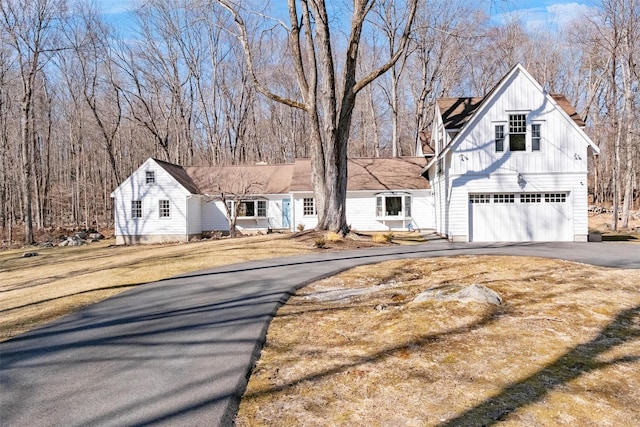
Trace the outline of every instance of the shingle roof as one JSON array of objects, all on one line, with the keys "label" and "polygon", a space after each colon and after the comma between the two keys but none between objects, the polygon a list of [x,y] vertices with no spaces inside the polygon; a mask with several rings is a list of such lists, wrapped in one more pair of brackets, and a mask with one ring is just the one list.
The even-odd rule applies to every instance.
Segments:
[{"label": "shingle roof", "polygon": [[279,164],[276,165],[217,166],[185,167],[185,171],[197,186],[201,194],[215,195],[223,191],[250,194],[279,194],[288,193],[294,164]]},{"label": "shingle roof", "polygon": [[[421,174],[426,162],[425,157],[401,157],[397,158],[356,158],[348,159],[348,172],[347,191],[367,190],[374,191],[422,189],[430,189],[429,182]],[[294,166],[294,171],[292,176],[291,191],[312,191],[311,174],[311,164],[309,159],[297,159]]]},{"label": "shingle roof", "polygon": [[[478,108],[487,97],[462,97],[458,98],[441,98],[437,100],[437,104],[440,111],[445,129],[461,129],[470,119]],[[552,94],[551,96],[578,126],[583,127],[585,123],[564,95],[560,94]]]},{"label": "shingle roof", "polygon": [[198,194],[199,190],[197,186],[186,172],[184,168],[181,166],[156,159],[152,159],[166,171],[179,183],[188,191],[193,194]]}]

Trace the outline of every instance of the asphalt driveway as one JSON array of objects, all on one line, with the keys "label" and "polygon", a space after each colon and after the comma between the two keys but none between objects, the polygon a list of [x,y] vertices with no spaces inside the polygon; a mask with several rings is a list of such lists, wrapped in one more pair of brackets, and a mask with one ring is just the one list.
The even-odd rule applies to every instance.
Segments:
[{"label": "asphalt driveway", "polygon": [[480,254],[528,255],[563,259],[603,266],[640,269],[640,244],[618,242],[584,243],[465,244],[432,241],[427,244],[389,247],[343,252],[332,252],[243,263],[185,275],[144,285],[65,317],[58,321],[0,344],[0,426],[99,426],[150,425],[231,426],[253,362],[259,355],[269,322],[279,307],[298,287],[355,266],[395,259]]}]

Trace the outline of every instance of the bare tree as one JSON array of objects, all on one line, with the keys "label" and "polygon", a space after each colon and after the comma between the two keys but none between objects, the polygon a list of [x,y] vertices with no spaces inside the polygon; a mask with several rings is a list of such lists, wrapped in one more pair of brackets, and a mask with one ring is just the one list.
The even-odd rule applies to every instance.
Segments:
[{"label": "bare tree", "polygon": [[[232,14],[238,28],[238,37],[243,47],[248,68],[259,92],[273,100],[304,111],[309,119],[312,173],[312,180],[318,208],[318,229],[348,232],[345,209],[347,180],[347,146],[357,94],[364,88],[390,69],[404,54],[417,6],[417,0],[408,0],[405,6],[408,11],[403,28],[398,38],[397,48],[387,60],[368,74],[357,78],[357,68],[360,43],[366,19],[375,4],[374,0],[353,0],[350,27],[347,40],[344,62],[340,67],[336,63],[336,53],[333,46],[331,21],[325,1],[288,0],[289,24],[279,23],[288,33],[291,58],[302,100],[285,98],[271,91],[254,66],[255,46],[252,47],[242,7],[231,0],[218,0]],[[341,70],[342,74],[341,82],[336,77]]]},{"label": "bare tree", "polygon": [[15,53],[20,72],[21,86],[21,98],[20,102],[21,114],[20,120],[21,132],[21,155],[24,229],[25,233],[24,239],[25,243],[30,244],[34,241],[33,234],[33,216],[32,212],[33,192],[33,176],[34,172],[32,158],[35,145],[33,106],[35,88],[37,83],[38,73],[42,68],[49,58],[51,53],[57,49],[55,38],[56,29],[55,24],[55,18],[60,16],[65,4],[64,0],[3,0],[0,4],[0,8],[2,31],[8,35],[8,39]]}]

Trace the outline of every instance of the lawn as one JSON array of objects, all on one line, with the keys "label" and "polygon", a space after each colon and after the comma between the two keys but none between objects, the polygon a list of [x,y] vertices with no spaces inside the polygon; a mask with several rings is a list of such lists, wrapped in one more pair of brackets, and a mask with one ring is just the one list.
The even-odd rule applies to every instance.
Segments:
[{"label": "lawn", "polygon": [[[523,257],[463,257],[396,261],[357,268],[302,288],[280,310],[270,326],[263,352],[252,374],[236,420],[238,426],[322,426],[326,425],[407,426],[475,426],[496,424],[527,426],[568,425],[640,425],[640,274],[636,271],[599,268],[565,261]],[[474,284],[486,285],[503,296],[503,305],[433,301],[413,304],[414,296],[431,287]]]},{"label": "lawn", "polygon": [[[371,236],[352,234],[343,239],[328,239],[324,249],[314,248],[315,240],[325,235],[312,232],[291,234],[277,234],[176,244],[125,246],[115,246],[113,239],[78,247],[26,248],[0,251],[0,341],[6,340],[18,334],[53,320],[70,312],[114,295],[134,286],[184,273],[230,264],[259,259],[297,255],[320,250],[340,250],[380,245],[372,242]],[[396,233],[394,244],[412,244],[425,240],[417,233]],[[37,252],[38,256],[23,258],[24,252]]]}]

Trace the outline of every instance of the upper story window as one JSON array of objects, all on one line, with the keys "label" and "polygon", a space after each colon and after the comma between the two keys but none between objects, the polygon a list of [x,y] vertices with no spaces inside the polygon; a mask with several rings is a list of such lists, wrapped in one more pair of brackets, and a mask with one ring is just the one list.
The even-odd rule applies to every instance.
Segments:
[{"label": "upper story window", "polygon": [[534,151],[540,151],[541,147],[541,125],[539,124],[532,124],[531,127],[531,150]]},{"label": "upper story window", "polygon": [[509,114],[509,151],[526,151],[526,114]]},{"label": "upper story window", "polygon": [[303,201],[303,215],[306,216],[311,216],[316,215],[315,201],[314,198],[304,198]]},{"label": "upper story window", "polygon": [[411,205],[412,201],[411,196],[407,195],[403,196],[397,195],[378,195],[376,198],[376,217],[392,217],[407,218],[411,217]]},{"label": "upper story window", "polygon": [[504,150],[504,125],[495,125],[495,151],[498,152],[503,152]]},{"label": "upper story window", "polygon": [[142,201],[140,200],[132,200],[131,203],[131,217],[134,218],[141,218],[142,216]]},{"label": "upper story window", "polygon": [[170,218],[170,201],[168,200],[159,200],[159,217],[162,218]]},{"label": "upper story window", "polygon": [[155,177],[155,171],[146,171],[145,174],[145,183],[148,184],[153,184],[156,182]]}]

